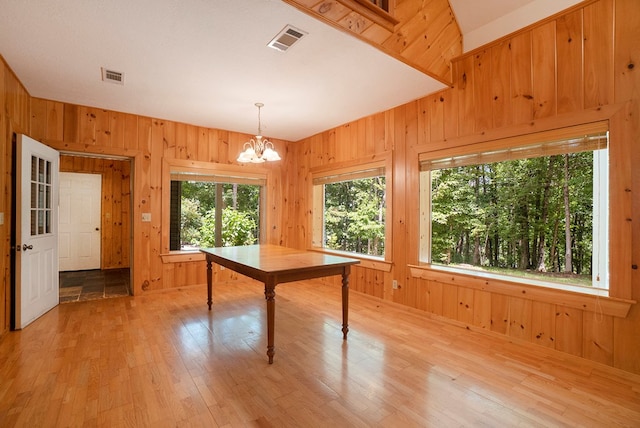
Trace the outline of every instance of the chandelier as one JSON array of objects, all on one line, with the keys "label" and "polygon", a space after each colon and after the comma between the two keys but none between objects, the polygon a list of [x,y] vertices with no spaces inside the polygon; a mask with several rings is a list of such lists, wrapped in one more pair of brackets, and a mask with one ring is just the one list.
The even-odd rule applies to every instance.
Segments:
[{"label": "chandelier", "polygon": [[262,103],[255,103],[255,105],[258,109],[258,135],[243,144],[243,150],[238,156],[237,161],[243,163],[262,163],[266,161],[277,161],[282,159],[275,150],[273,143],[262,137],[261,132],[260,109],[265,105]]}]

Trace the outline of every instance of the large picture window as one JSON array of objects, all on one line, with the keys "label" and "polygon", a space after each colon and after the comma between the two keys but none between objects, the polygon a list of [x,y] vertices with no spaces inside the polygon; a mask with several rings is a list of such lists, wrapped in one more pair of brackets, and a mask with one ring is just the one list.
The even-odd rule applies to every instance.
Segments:
[{"label": "large picture window", "polygon": [[261,226],[260,215],[265,181],[261,179],[213,174],[197,174],[181,172],[171,172],[170,228],[169,247],[171,251],[225,246],[250,245],[259,243]]},{"label": "large picture window", "polygon": [[384,164],[369,164],[357,169],[339,170],[314,175],[313,182],[314,201],[313,206],[313,245],[327,249],[384,258],[385,250],[387,187]]},{"label": "large picture window", "polygon": [[579,137],[506,148],[497,147],[486,151],[421,160],[421,204],[423,208],[421,261],[431,264],[433,268],[443,267],[505,277],[529,283],[547,285],[555,283],[606,289],[608,285],[608,133],[598,133]]}]

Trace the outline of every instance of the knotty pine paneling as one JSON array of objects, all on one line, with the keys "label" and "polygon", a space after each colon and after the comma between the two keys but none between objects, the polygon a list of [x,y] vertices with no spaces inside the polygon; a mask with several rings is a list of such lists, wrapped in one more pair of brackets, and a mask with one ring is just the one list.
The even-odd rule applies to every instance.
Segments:
[{"label": "knotty pine paneling", "polygon": [[0,283],[0,336],[9,330],[10,322],[10,307],[11,303],[10,274],[11,263],[10,254],[11,224],[12,218],[11,214],[12,182],[12,158],[13,154],[12,139],[13,132],[29,134],[29,94],[13,72],[0,55],[0,193],[0,211],[4,216],[4,222],[0,227],[0,272],[2,276]]},{"label": "knotty pine paneling", "polygon": [[511,43],[508,41],[503,41],[490,48],[490,55],[491,69],[490,94],[491,100],[492,128],[498,128],[512,125],[511,104],[511,74],[512,70],[510,66],[511,62]]},{"label": "knotty pine paneling", "polygon": [[458,301],[457,320],[468,325],[473,325],[474,323],[475,304],[474,301],[474,290],[464,287],[459,287],[457,291],[458,295]]},{"label": "knotty pine paneling", "polygon": [[587,359],[609,365],[613,365],[613,354],[614,322],[613,317],[597,313],[585,313],[583,317],[583,356]]},{"label": "knotty pine paneling", "polygon": [[[511,100],[510,107],[512,118],[510,122],[514,124],[527,122],[533,119],[534,100],[532,74],[532,51],[531,32],[524,32],[514,36],[509,42],[511,50],[510,74],[511,78],[511,92],[510,96]],[[542,85],[545,82],[540,81]]]},{"label": "knotty pine paneling", "polygon": [[408,283],[408,287],[415,287],[416,291],[416,301],[415,308],[426,312],[430,312],[429,307],[430,296],[428,284],[430,284],[426,281],[419,281],[415,278],[411,278]]},{"label": "knotty pine paneling", "polygon": [[557,56],[560,60],[557,63],[558,86],[557,91],[557,109],[559,114],[574,111],[581,109],[584,104],[584,95],[582,81],[572,77],[583,73],[582,72],[583,33],[582,10],[578,10],[558,18],[556,27],[557,49]]},{"label": "knotty pine paneling", "polygon": [[479,290],[474,290],[473,299],[473,325],[482,329],[490,330],[491,326],[491,293]]},{"label": "knotty pine paneling", "polygon": [[555,305],[543,302],[534,302],[532,304],[531,330],[532,334],[532,341],[539,345],[551,348],[555,348],[555,321],[556,317],[555,312]]},{"label": "knotty pine paneling", "polygon": [[[417,162],[409,146],[447,147],[455,140],[470,145],[489,122],[487,132],[528,125],[537,120],[571,119],[578,123],[591,112],[582,109],[628,103],[624,116],[612,121],[615,147],[630,153],[625,162],[640,164],[640,151],[635,149],[640,138],[640,70],[640,11],[635,0],[590,0],[560,16],[514,34],[454,60],[454,87],[416,101],[418,107],[398,107],[321,133],[290,145],[277,141],[278,147],[286,146],[285,170],[273,167],[280,189],[268,189],[282,198],[269,201],[270,210],[279,211],[279,219],[267,230],[268,241],[299,248],[308,247],[310,202],[309,169],[362,157],[361,151],[393,154],[394,169],[404,170],[405,186],[394,185],[394,206],[393,212],[394,246],[415,241],[415,220],[409,218],[418,215],[415,179],[404,163]],[[136,296],[146,290],[180,286],[189,281],[202,282],[200,262],[163,264],[158,260],[161,247],[158,195],[162,184],[155,159],[193,156],[198,160],[231,163],[246,136],[224,130],[202,129],[183,124],[151,118],[32,98],[4,62],[0,68],[0,123],[3,152],[0,183],[5,195],[0,204],[5,213],[5,225],[0,226],[2,249],[0,268],[8,279],[8,201],[10,197],[10,131],[25,132],[60,150],[123,156],[133,159],[133,190],[132,219],[134,286]],[[473,327],[482,328],[489,318],[491,332],[507,335],[513,333],[523,339],[640,374],[639,307],[634,304],[626,318],[601,319],[593,312],[531,301],[530,305],[501,294],[475,291],[471,306]],[[393,268],[389,274],[358,267],[352,284],[358,291],[428,311],[435,316],[469,320],[468,314],[459,310],[461,295],[468,302],[468,293],[455,284],[455,275],[450,283],[411,278],[403,282],[400,290],[393,290],[389,284],[412,263],[417,263],[417,249],[393,251]],[[616,217],[613,233],[632,235],[631,259],[636,266],[640,257],[640,226],[635,222],[618,227],[619,218],[639,218],[640,198],[636,192],[628,192],[632,208]],[[631,169],[629,178],[616,175],[626,165],[614,169],[614,184],[632,190],[640,188],[640,168]],[[634,284],[640,283],[640,270],[612,261],[615,274]],[[582,34],[581,68],[577,66],[578,42],[573,35]],[[7,327],[8,297],[6,289],[2,317]],[[140,222],[141,212],[152,212],[151,223]],[[473,86],[487,84],[486,69],[490,69],[490,91]],[[477,115],[481,107],[491,111],[491,120]],[[630,297],[640,301],[640,287],[633,287]],[[460,70],[470,71],[473,78],[462,80]],[[559,54],[568,61],[560,65]],[[394,230],[401,221],[407,225]]]},{"label": "knotty pine paneling", "polygon": [[[426,151],[430,147],[442,148],[475,143],[486,132],[499,133],[517,127],[526,134],[527,127],[539,122],[560,120],[558,126],[581,123],[588,118],[593,107],[632,102],[611,122],[614,150],[621,150],[624,165],[614,166],[613,186],[631,189],[640,188],[640,169],[633,169],[626,163],[634,161],[640,165],[640,151],[630,149],[640,138],[640,69],[640,10],[634,0],[590,0],[567,11],[460,57],[453,62],[453,87],[383,113],[384,121],[378,121],[378,115],[366,118],[364,132],[344,132],[352,127],[361,127],[362,120],[348,123],[295,143],[296,170],[288,170],[289,181],[303,182],[313,167],[352,160],[359,157],[343,146],[370,148],[357,139],[370,137],[370,126],[375,128],[375,135],[385,135],[386,143],[375,141],[374,150],[393,153],[393,180],[403,179],[405,184],[393,183],[393,239],[391,247],[393,268],[384,281],[400,280],[402,287],[395,291],[386,283],[384,298],[480,329],[486,328],[494,332],[640,373],[640,344],[634,336],[640,327],[640,310],[634,305],[626,319],[614,318],[596,324],[593,312],[483,291],[469,292],[456,283],[454,274],[450,283],[406,278],[407,265],[417,263],[418,215],[417,178],[413,164],[417,164],[414,146]],[[640,216],[640,198],[636,192],[626,192],[627,200],[615,201],[613,236],[633,235],[631,254],[622,259],[640,261],[640,225],[622,220]],[[303,225],[309,225],[311,199],[300,187],[289,186],[296,198],[287,215]],[[620,281],[612,286],[612,293],[620,293],[634,281],[640,283],[640,269],[630,269],[614,259],[611,265]],[[299,248],[308,247],[310,238],[302,226],[287,238],[288,244]],[[634,286],[632,298],[640,299],[640,288]],[[620,176],[620,171],[632,171],[630,177]],[[364,281],[372,281],[365,273]]]},{"label": "knotty pine paneling", "polygon": [[[457,95],[456,99],[458,104],[458,114],[461,119],[458,124],[458,135],[464,135],[473,134],[475,130],[475,122],[474,117],[479,115],[474,114],[474,100],[474,56],[466,56],[454,63],[455,74],[454,79],[457,84],[455,92]],[[479,107],[485,101],[479,98],[478,101]],[[445,115],[444,120],[448,119]]]},{"label": "knotty pine paneling", "polygon": [[[639,104],[640,92],[640,30],[640,9],[636,0],[615,0],[615,38],[616,48],[613,55],[614,61],[613,73],[615,85],[614,102],[617,103],[632,99],[634,102],[630,110],[629,121],[631,125],[629,133],[624,138],[632,143],[633,148],[630,153],[629,160],[634,167],[631,171],[632,175],[629,180],[631,184],[630,190],[640,188],[640,153],[638,149],[640,140],[640,108]],[[637,340],[637,335],[640,330],[640,305],[634,305],[631,309],[630,314],[624,319],[614,319],[614,366],[640,373],[640,340]],[[640,251],[638,247],[640,242],[640,228],[634,220],[631,229],[633,245],[633,265],[630,273],[632,285],[634,283],[632,298],[640,302],[640,267]],[[629,192],[632,196],[632,219],[640,219],[640,198],[636,189],[634,192]]]},{"label": "knotty pine paneling", "polygon": [[458,295],[458,286],[446,283],[448,284],[443,284],[442,291],[442,316],[453,320],[457,320],[458,314],[458,308],[459,304]]},{"label": "knotty pine paneling", "polygon": [[556,349],[574,355],[579,356],[583,356],[583,321],[584,311],[563,306],[556,305]]},{"label": "knotty pine paneling", "polygon": [[[637,11],[629,10],[630,15],[623,19],[614,21],[613,16],[614,4],[621,4],[618,0],[614,1],[600,1],[585,6],[583,13],[584,23],[583,27],[584,41],[584,76],[582,80],[585,96],[584,108],[595,107],[610,104],[614,101],[613,57],[614,53],[614,23],[618,25],[634,18],[634,14],[637,15],[638,3],[634,6]],[[626,43],[625,39],[635,31],[629,27],[630,31],[623,36],[615,38],[615,43]],[[627,51],[627,49],[619,49],[618,52]]]},{"label": "knotty pine paneling", "polygon": [[[134,295],[173,287],[201,284],[205,269],[205,262],[177,263],[163,263],[161,256],[168,248],[163,240],[167,235],[166,226],[161,223],[163,207],[169,202],[162,200],[163,174],[163,160],[179,159],[210,162],[235,163],[235,156],[250,136],[243,134],[111,111],[93,107],[72,105],[33,98],[31,102],[31,125],[33,137],[61,151],[91,155],[129,158],[132,166],[128,172],[116,166],[102,170],[103,180],[120,175],[133,179],[133,193],[131,207],[126,207],[115,198],[105,197],[102,205],[113,204],[112,223],[123,223],[124,238],[114,225],[105,228],[105,238],[113,234],[113,242],[102,245],[113,252],[104,254],[103,267],[119,266],[129,260],[133,270],[133,285]],[[266,240],[270,243],[277,243],[282,240],[281,225],[284,221],[279,202],[284,196],[283,181],[279,176],[288,156],[287,142],[273,140],[284,160],[278,165],[270,165],[270,178],[267,190]],[[96,163],[90,157],[77,156],[73,162],[73,167],[77,172],[90,169]],[[115,195],[119,191],[125,196],[129,186],[123,182],[118,185],[115,181],[103,187]],[[151,222],[141,222],[142,213],[151,213]],[[133,219],[127,232],[123,221],[128,218]]]},{"label": "knotty pine paneling", "polygon": [[[385,245],[385,258],[406,260],[408,255],[406,241],[408,234],[406,218],[406,205],[408,201],[401,197],[397,198],[393,195],[407,195],[407,162],[404,160],[408,158],[406,139],[407,121],[410,121],[409,115],[416,112],[405,105],[397,109],[398,114],[394,114],[394,155],[399,162],[394,162],[393,169],[390,175],[392,179],[391,188],[391,201],[387,200],[387,204],[391,203],[391,223],[387,218],[387,224],[391,224],[392,230],[392,245]],[[415,290],[406,286],[408,274],[406,265],[397,265],[394,271],[394,278],[398,280],[401,286],[393,296],[394,301],[415,307]],[[403,144],[397,144],[402,140]]]},{"label": "knotty pine paneling", "polygon": [[[430,131],[428,132],[430,139],[424,142],[435,141],[442,141],[445,137],[445,105],[454,106],[457,108],[458,104],[454,102],[453,97],[446,98],[444,94],[435,94],[426,98],[429,102],[427,108],[429,112],[429,123]],[[457,125],[453,132],[453,136],[458,136]],[[450,107],[447,112],[451,113],[452,109]],[[447,104],[446,101],[450,101]],[[455,111],[457,117],[457,110],[456,112]]]},{"label": "knotty pine paneling", "polygon": [[546,118],[557,114],[557,101],[556,97],[557,93],[556,82],[557,73],[556,62],[557,58],[556,43],[556,21],[552,21],[536,28],[531,31],[533,67],[532,75],[533,81],[533,99],[534,119]]},{"label": "knotty pine paneling", "polygon": [[[472,57],[473,65],[473,81],[471,85],[473,89],[473,105],[475,109],[473,116],[475,116],[473,131],[478,132],[492,128],[492,99],[491,94],[492,90],[491,79],[492,72],[491,61],[491,50],[483,50],[478,52]],[[466,134],[469,132],[462,132]]]},{"label": "knotty pine paneling", "polygon": [[509,321],[507,335],[516,338],[528,341],[530,340],[531,336],[532,301],[527,299],[510,297],[509,300]]},{"label": "knotty pine paneling", "polygon": [[443,315],[443,292],[444,286],[441,282],[435,281],[426,281],[427,291],[429,295],[428,299],[428,312],[439,316]]},{"label": "knotty pine paneling", "polygon": [[510,318],[510,304],[509,297],[496,293],[491,293],[491,331],[507,335],[509,330]]},{"label": "knotty pine paneling", "polygon": [[[148,249],[149,265],[150,271],[149,282],[147,291],[163,289],[162,276],[163,265],[161,257],[162,252],[162,225],[152,220],[162,212],[163,203],[162,198],[162,157],[158,156],[153,156],[153,153],[163,153],[164,147],[163,133],[159,125],[160,120],[153,120],[151,130],[151,153],[149,165],[149,201],[146,205],[145,211],[151,213],[152,222],[149,222],[146,231],[152,244]],[[186,146],[186,135],[182,135],[180,139],[176,132],[177,147],[181,145]]]},{"label": "knotty pine paneling", "polygon": [[451,79],[451,61],[462,53],[462,36],[454,14],[447,0],[401,0],[390,2],[392,6],[389,14],[399,22],[394,25],[385,25],[368,16],[360,9],[351,7],[342,0],[284,0],[289,4],[341,30],[346,31],[388,54],[441,81],[449,83]]}]

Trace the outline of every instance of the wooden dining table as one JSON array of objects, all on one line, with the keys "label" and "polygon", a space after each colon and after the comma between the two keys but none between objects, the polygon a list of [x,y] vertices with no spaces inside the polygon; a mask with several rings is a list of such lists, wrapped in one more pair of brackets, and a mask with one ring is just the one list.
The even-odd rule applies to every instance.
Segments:
[{"label": "wooden dining table", "polygon": [[251,245],[249,246],[219,247],[199,250],[205,254],[207,266],[207,303],[210,311],[212,307],[212,289],[213,285],[212,264],[214,263],[264,283],[264,291],[267,308],[267,336],[268,340],[267,353],[269,364],[273,363],[274,353],[275,289],[277,284],[335,275],[342,275],[342,326],[343,340],[347,340],[348,326],[349,284],[350,265],[358,264],[359,260],[351,258],[309,250],[300,250],[274,245]]}]

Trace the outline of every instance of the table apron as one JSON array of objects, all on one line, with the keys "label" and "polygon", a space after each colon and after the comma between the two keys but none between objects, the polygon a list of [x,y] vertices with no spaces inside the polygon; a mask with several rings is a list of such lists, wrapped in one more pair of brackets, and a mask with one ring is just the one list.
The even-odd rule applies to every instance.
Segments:
[{"label": "table apron", "polygon": [[275,284],[297,281],[301,280],[318,278],[328,276],[349,274],[351,265],[321,266],[300,271],[286,272],[265,272],[223,259],[218,259],[207,254],[206,258],[208,262],[212,262],[264,283],[271,282]]},{"label": "table apron", "polygon": [[324,267],[303,272],[281,273],[267,275],[267,277],[272,276],[275,284],[297,281],[301,280],[318,278],[323,277],[337,275],[349,274],[350,266],[337,266],[335,267]]}]

